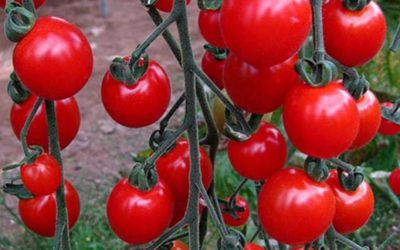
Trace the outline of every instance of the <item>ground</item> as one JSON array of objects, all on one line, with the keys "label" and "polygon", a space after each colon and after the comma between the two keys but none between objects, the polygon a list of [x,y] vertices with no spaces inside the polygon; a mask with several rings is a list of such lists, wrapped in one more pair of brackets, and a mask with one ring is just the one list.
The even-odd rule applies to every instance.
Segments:
[{"label": "ground", "polygon": [[[80,193],[83,205],[93,197],[109,192],[110,183],[120,177],[121,173],[128,171],[132,164],[129,153],[137,151],[146,147],[148,138],[157,125],[139,129],[128,129],[118,125],[106,114],[100,99],[100,89],[102,78],[114,56],[119,56],[129,55],[135,47],[145,39],[155,26],[138,0],[122,0],[114,1],[108,0],[109,13],[107,17],[102,17],[99,6],[99,1],[95,0],[82,1],[68,0],[49,0],[38,12],[39,16],[51,15],[63,18],[77,25],[87,37],[90,42],[94,52],[94,68],[92,76],[83,90],[76,96],[81,110],[81,128],[77,137],[62,153],[67,178],[71,180]],[[5,40],[1,24],[0,51],[0,166],[22,159],[22,152],[20,144],[12,132],[9,121],[9,113],[12,103],[6,92],[8,77],[12,69],[12,52],[14,44]],[[182,75],[177,63],[163,40],[159,38],[148,51],[151,58],[159,62],[167,71],[173,87],[173,97],[171,103],[179,96],[183,88]],[[192,3],[189,8],[189,15],[193,45],[196,56],[200,58],[203,52],[202,46],[204,42],[200,37],[196,23],[198,14],[196,3]],[[0,210],[0,228],[6,228],[10,230],[18,230],[10,216]],[[15,207],[16,198],[7,196],[6,201],[11,207]],[[0,22],[3,23],[5,15],[1,11],[0,16]],[[0,185],[4,184],[5,178],[0,178]],[[0,192],[0,200],[5,195]],[[0,230],[0,235],[7,230]]]}]

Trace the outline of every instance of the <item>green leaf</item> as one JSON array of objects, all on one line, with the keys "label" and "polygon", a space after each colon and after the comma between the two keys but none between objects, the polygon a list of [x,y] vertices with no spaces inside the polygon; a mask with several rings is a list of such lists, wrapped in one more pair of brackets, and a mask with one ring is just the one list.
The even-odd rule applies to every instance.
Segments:
[{"label": "green leaf", "polygon": [[373,169],[374,170],[382,170],[391,171],[393,168],[397,163],[397,152],[398,148],[397,141],[395,137],[391,137],[389,138],[388,139],[388,144],[379,150],[374,157],[370,158],[365,164],[365,167],[369,167]]}]

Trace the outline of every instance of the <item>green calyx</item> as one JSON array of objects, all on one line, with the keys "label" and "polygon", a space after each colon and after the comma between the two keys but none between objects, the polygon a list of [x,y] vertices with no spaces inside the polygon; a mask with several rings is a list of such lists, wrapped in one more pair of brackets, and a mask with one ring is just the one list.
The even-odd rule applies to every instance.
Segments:
[{"label": "green calyx", "polygon": [[219,200],[219,202],[222,206],[221,205],[222,210],[224,213],[229,215],[236,220],[240,218],[238,215],[238,212],[244,212],[245,209],[244,208],[237,205],[234,197],[228,201],[223,200]]},{"label": "green calyx", "polygon": [[320,182],[325,181],[328,177],[329,173],[329,169],[325,163],[325,161],[318,158],[314,158],[310,156],[305,160],[304,167],[304,168],[309,177],[318,182]]},{"label": "green calyx", "polygon": [[343,80],[343,84],[344,86],[349,92],[353,97],[355,100],[359,100],[369,88],[369,83],[367,79],[366,79],[364,75],[359,76],[357,72],[356,77],[347,76],[349,75],[344,74]]},{"label": "green calyx", "polygon": [[221,8],[223,1],[224,0],[198,0],[198,5],[199,9],[204,10],[217,10]]},{"label": "green calyx", "polygon": [[296,72],[300,75],[303,80],[311,86],[316,87],[323,86],[335,79],[337,75],[337,68],[335,64],[330,61],[325,59],[321,60],[314,60],[307,58],[302,58],[296,63],[295,68]]},{"label": "green calyx", "polygon": [[145,167],[140,163],[136,163],[132,169],[128,180],[131,185],[140,190],[144,192],[151,190],[156,184],[157,184],[158,180],[157,176],[153,168],[147,171]]},{"label": "green calyx", "polygon": [[218,48],[213,46],[209,44],[205,44],[207,45],[204,45],[204,49],[212,54],[216,60],[223,61],[227,58],[229,54],[229,50],[225,48]]},{"label": "green calyx", "polygon": [[225,239],[220,238],[218,241],[217,246],[218,250],[242,250],[246,242],[246,239],[242,233],[236,230],[230,228],[229,230],[228,228],[229,234],[225,236]]},{"label": "green calyx", "polygon": [[128,85],[132,85],[138,81],[146,72],[149,64],[149,60],[148,55],[144,53],[142,58],[131,57],[129,62],[125,59],[121,57],[118,57],[114,59],[109,69],[112,76],[119,81],[124,83]]},{"label": "green calyx", "polygon": [[4,185],[3,184],[2,190],[3,188],[3,192],[7,193],[7,194],[15,196],[20,199],[24,200],[34,198],[34,196],[23,186],[25,185],[19,184],[8,183]]},{"label": "green calyx", "polygon": [[364,175],[361,168],[357,167],[355,169],[349,172],[345,172],[343,169],[339,168],[338,170],[338,174],[340,185],[346,190],[351,192],[354,191],[360,186],[364,179]]},{"label": "green calyx", "polygon": [[394,103],[392,108],[383,107],[382,105],[381,109],[381,113],[382,117],[400,126],[400,112],[398,112],[400,107],[400,99],[399,99]]},{"label": "green calyx", "polygon": [[[7,16],[4,24],[4,28],[5,34],[8,39],[13,42],[18,42],[24,38],[26,34],[30,32],[34,25],[36,20],[35,12],[31,9],[32,6],[29,7],[29,9],[20,5],[16,3],[11,3],[7,5],[6,10]],[[34,6],[33,9],[34,10]]]},{"label": "green calyx", "polygon": [[342,3],[345,8],[351,11],[360,11],[372,1],[370,0],[343,0],[343,2]]},{"label": "green calyx", "polygon": [[155,3],[159,0],[140,0],[143,6],[147,8],[149,8],[155,5]]},{"label": "green calyx", "polygon": [[224,130],[225,134],[229,139],[237,141],[243,141],[248,140],[253,133],[257,130],[262,120],[263,115],[257,114],[251,114],[249,120],[245,125],[241,124],[237,121],[232,113],[227,109],[225,109],[225,119]]},{"label": "green calyx", "polygon": [[30,95],[30,93],[26,88],[20,81],[14,71],[10,75],[10,80],[8,84],[7,89],[8,94],[13,101],[13,102],[18,104],[22,103],[28,99]]}]

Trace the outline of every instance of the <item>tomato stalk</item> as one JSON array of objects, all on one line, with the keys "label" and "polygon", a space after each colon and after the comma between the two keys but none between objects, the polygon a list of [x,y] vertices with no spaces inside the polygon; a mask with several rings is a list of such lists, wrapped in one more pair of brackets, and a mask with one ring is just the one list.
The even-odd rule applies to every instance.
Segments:
[{"label": "tomato stalk", "polygon": [[400,24],[399,24],[397,29],[395,37],[390,48],[391,51],[393,52],[397,52],[398,49],[400,45]]},{"label": "tomato stalk", "polygon": [[25,88],[19,80],[15,72],[12,72],[10,75],[10,80],[8,84],[7,89],[8,94],[13,101],[13,102],[18,104],[23,102],[28,99],[29,95],[30,97],[30,92]]},{"label": "tomato stalk", "polygon": [[43,101],[43,99],[42,98],[38,98],[35,103],[30,114],[29,114],[21,132],[20,136],[22,147],[26,160],[28,163],[32,161],[35,156],[37,155],[37,153],[33,153],[33,155],[29,150],[29,149],[27,141],[27,136],[28,130],[32,121],[36,114]]}]

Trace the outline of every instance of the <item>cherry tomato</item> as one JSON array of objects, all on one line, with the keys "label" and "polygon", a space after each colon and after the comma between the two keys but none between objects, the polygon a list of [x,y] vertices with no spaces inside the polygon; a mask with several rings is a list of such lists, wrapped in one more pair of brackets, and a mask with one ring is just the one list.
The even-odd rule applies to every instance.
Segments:
[{"label": "cherry tomato", "polygon": [[[379,130],[378,130],[381,135],[387,136],[391,136],[395,135],[400,132],[400,125],[398,125],[384,118],[382,118],[382,119]],[[389,108],[389,109],[393,107],[393,103],[385,102],[381,104],[384,107]],[[399,112],[398,110],[397,112]]]},{"label": "cherry tomato", "polygon": [[14,70],[23,84],[34,94],[49,100],[58,100],[67,98],[72,96],[82,89],[90,77],[93,69],[93,56],[91,48],[88,41],[81,31],[74,25],[60,18],[47,16],[38,18],[32,29],[22,40],[17,43],[13,53],[13,60]]},{"label": "cherry tomato", "polygon": [[[188,204],[186,203],[189,201],[180,202],[182,201],[176,201],[175,204],[174,208],[174,212],[172,220],[170,224],[170,228],[171,227],[178,223],[184,217],[186,210]],[[199,212],[201,215],[203,211],[206,206],[205,202],[201,197],[199,200]]]},{"label": "cherry tomato", "polygon": [[[244,225],[247,221],[250,215],[250,209],[248,203],[243,197],[237,196],[236,195],[235,200],[236,206],[244,209],[244,211],[240,212],[236,212],[238,218],[235,218],[229,214],[225,212],[224,213],[224,208],[222,208],[222,213],[223,219],[225,223],[226,224],[233,227],[238,227]],[[229,198],[227,198],[226,201],[229,201]]]},{"label": "cherry tomato", "polygon": [[242,60],[255,66],[264,66],[282,63],[297,52],[303,44],[309,33],[311,26],[312,17],[310,3],[308,0],[282,0],[278,1],[274,0],[224,0],[221,10],[221,27],[224,40],[227,47]]},{"label": "cherry tomato", "polygon": [[[19,213],[23,222],[30,230],[39,235],[46,237],[53,237],[55,233],[56,217],[56,195],[54,192],[53,194],[44,196],[39,196],[31,199],[25,200],[19,200]],[[80,202],[78,193],[69,181],[65,180],[64,183],[64,190],[66,202],[67,211],[70,229],[74,226],[78,219],[80,211]]]},{"label": "cherry tomato", "polygon": [[[55,107],[57,126],[59,134],[59,140],[60,148],[62,149],[68,146],[76,136],[79,130],[80,124],[80,114],[79,107],[74,97],[56,101],[55,102]],[[44,102],[39,108],[28,130],[27,137],[28,145],[39,145],[46,151],[48,151],[48,130],[45,106]],[[19,140],[20,138],[20,133],[37,99],[36,96],[31,95],[28,100],[20,104],[13,104],[10,114],[11,125],[14,133]]]},{"label": "cherry tomato", "polygon": [[386,36],[386,24],[384,15],[377,3],[372,0],[366,7],[359,11],[352,11],[345,8],[342,3],[342,0],[326,0],[323,9],[323,21],[326,52],[343,64],[349,67],[353,67],[360,66],[366,63],[374,57],[382,47]]},{"label": "cherry tomato", "polygon": [[[189,188],[189,178],[190,162],[189,143],[185,140],[180,140],[176,142],[176,146],[167,153],[159,158],[156,162],[156,167],[159,177],[164,180],[171,189],[174,196],[177,202],[185,202],[188,200]],[[203,185],[207,189],[210,187],[213,176],[212,166],[209,158],[205,150],[200,146],[200,165]]]},{"label": "cherry tomato", "polygon": [[322,87],[314,87],[304,84],[298,86],[289,93],[283,107],[283,120],[285,129],[290,140],[296,148],[306,154],[319,158],[330,158],[335,157],[341,154],[349,148],[358,134],[360,120],[356,103],[352,97],[342,85],[336,82],[332,82]]},{"label": "cherry tomato", "polygon": [[219,89],[223,89],[224,87],[223,76],[226,60],[220,60],[214,57],[214,55],[210,52],[206,51],[202,59],[201,66],[204,71],[213,82],[217,85]]},{"label": "cherry tomato", "polygon": [[105,74],[102,84],[101,92],[103,105],[110,116],[118,123],[127,127],[137,128],[147,126],[157,121],[164,113],[168,107],[171,96],[171,91],[170,82],[167,74],[161,66],[154,61],[150,60],[148,68],[144,75],[136,82],[130,85],[126,84],[115,79],[109,71]]},{"label": "cherry tomato", "polygon": [[[172,8],[173,8],[174,0],[158,0],[155,5],[156,8],[161,11],[166,12],[171,12]],[[189,4],[191,0],[186,0],[186,4]]]},{"label": "cherry tomato", "polygon": [[273,66],[267,66],[256,68],[251,65],[244,62],[234,55],[230,54],[226,62],[224,73],[224,84],[228,94],[234,103],[239,107],[249,112],[259,114],[269,113],[273,111],[283,104],[285,98],[291,89],[300,84],[300,76],[294,71],[294,66],[298,58],[296,55],[292,57],[283,63]]},{"label": "cherry tomato", "polygon": [[201,10],[199,14],[199,20],[198,18],[200,32],[206,41],[212,45],[216,47],[222,48],[226,47],[221,33],[220,22],[220,10]]},{"label": "cherry tomato", "polygon": [[[44,4],[45,0],[34,0],[35,8],[39,8],[40,7]],[[4,9],[5,8],[6,0],[0,0],[0,8]],[[23,0],[14,0],[14,1],[19,3],[22,4]]]},{"label": "cherry tomato", "polygon": [[375,96],[372,92],[368,90],[356,103],[360,117],[360,125],[358,134],[356,138],[352,144],[351,149],[357,149],[362,147],[369,143],[377,133],[380,126],[381,120],[381,111],[379,102]]},{"label": "cherry tomato", "polygon": [[335,170],[331,170],[327,182],[331,187],[335,195],[336,199],[336,210],[335,215],[333,221],[333,225],[336,231],[342,234],[348,234],[353,232],[357,230],[363,226],[368,220],[373,213],[374,205],[374,198],[373,193],[369,185],[366,181],[363,181],[359,187],[355,191],[351,192],[345,190],[340,184],[337,171]]},{"label": "cherry tomato", "polygon": [[188,246],[185,243],[180,240],[176,240],[172,242],[174,243],[173,244],[170,250],[189,250]]},{"label": "cherry tomato", "polygon": [[285,139],[279,130],[274,126],[266,122],[262,122],[257,132],[252,135],[248,140],[242,142],[234,141],[228,141],[227,151],[229,159],[234,169],[243,177],[256,181],[264,180],[283,167],[287,159],[287,148]]},{"label": "cherry tomato", "polygon": [[258,213],[261,224],[267,233],[273,238],[283,243],[293,245],[303,245],[319,238],[329,227],[332,222],[335,211],[335,196],[327,183],[323,182],[319,183],[314,181],[302,170],[294,168],[288,168],[279,171],[269,179],[261,189],[258,201]]},{"label": "cherry tomato", "polygon": [[114,187],[107,201],[107,218],[112,229],[117,236],[124,241],[130,244],[136,245],[148,243],[161,235],[167,228],[173,216],[174,204],[173,196],[168,186],[160,179],[158,183],[149,191],[142,191],[130,185],[127,178],[124,178]]},{"label": "cherry tomato", "polygon": [[397,196],[400,196],[400,168],[397,168],[393,170],[389,177],[388,182],[391,189]]},{"label": "cherry tomato", "polygon": [[55,192],[61,183],[62,177],[61,168],[57,160],[47,153],[43,153],[36,158],[34,162],[30,163],[23,164],[20,169],[21,179],[26,189],[36,196],[42,196],[51,194]]},{"label": "cherry tomato", "polygon": [[264,250],[264,248],[260,246],[253,243],[247,243],[244,248],[244,250]]}]

